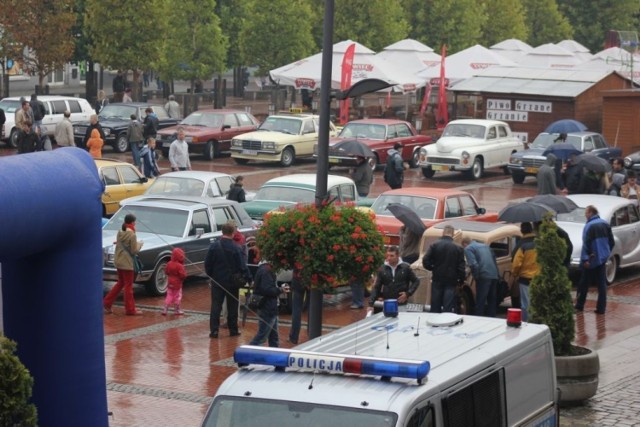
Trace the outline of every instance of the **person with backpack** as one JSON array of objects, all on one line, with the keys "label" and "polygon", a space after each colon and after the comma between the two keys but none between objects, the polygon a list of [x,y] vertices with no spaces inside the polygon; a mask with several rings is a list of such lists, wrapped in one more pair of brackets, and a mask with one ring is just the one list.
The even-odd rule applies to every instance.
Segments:
[{"label": "person with backpack", "polygon": [[393,189],[397,189],[402,188],[405,166],[400,151],[404,147],[399,143],[395,143],[393,149],[388,150],[388,156],[384,173],[384,181]]},{"label": "person with backpack", "polygon": [[43,103],[37,99],[37,96],[34,92],[31,96],[30,104],[33,114],[33,121],[32,126],[40,129],[42,125],[42,121],[45,115],[46,115],[46,111],[45,107]]}]

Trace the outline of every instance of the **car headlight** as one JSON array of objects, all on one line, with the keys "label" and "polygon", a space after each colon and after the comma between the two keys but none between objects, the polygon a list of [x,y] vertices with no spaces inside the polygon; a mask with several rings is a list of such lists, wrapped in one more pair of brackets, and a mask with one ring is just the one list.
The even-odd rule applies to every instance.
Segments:
[{"label": "car headlight", "polygon": [[630,168],[633,164],[633,162],[631,158],[629,157],[625,157],[624,160],[624,165],[626,168]]},{"label": "car headlight", "polygon": [[464,160],[468,160],[470,158],[470,154],[468,152],[464,151],[461,154],[462,159]]},{"label": "car headlight", "polygon": [[186,137],[185,138],[185,142],[189,143],[196,142],[198,142],[196,141],[198,140],[194,141],[193,137],[188,136]]},{"label": "car headlight", "polygon": [[422,147],[419,152],[420,156],[425,156],[426,158],[427,154],[427,149],[424,147]]},{"label": "car headlight", "polygon": [[522,163],[522,159],[520,157],[516,157],[512,156],[509,160],[509,163],[519,165]]},{"label": "car headlight", "polygon": [[266,150],[275,150],[276,144],[275,142],[262,142],[262,148]]},{"label": "car headlight", "polygon": [[231,146],[236,147],[242,147],[242,140],[236,139],[232,139],[231,144]]},{"label": "car headlight", "polygon": [[111,133],[111,129],[109,128],[103,128],[103,132],[105,136],[105,137],[110,135]]}]

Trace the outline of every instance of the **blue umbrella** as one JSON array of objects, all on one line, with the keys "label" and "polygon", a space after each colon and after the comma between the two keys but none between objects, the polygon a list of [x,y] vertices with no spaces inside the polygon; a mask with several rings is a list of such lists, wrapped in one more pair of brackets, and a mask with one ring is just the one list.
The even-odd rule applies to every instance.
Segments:
[{"label": "blue umbrella", "polygon": [[584,153],[578,149],[570,143],[554,143],[547,147],[541,155],[545,156],[549,154],[555,154],[556,158],[561,159],[566,162],[570,157],[573,154],[579,155]]},{"label": "blue umbrella", "polygon": [[587,126],[580,122],[576,120],[572,119],[564,119],[553,122],[545,129],[545,132],[550,133],[560,133],[579,132],[587,130]]}]

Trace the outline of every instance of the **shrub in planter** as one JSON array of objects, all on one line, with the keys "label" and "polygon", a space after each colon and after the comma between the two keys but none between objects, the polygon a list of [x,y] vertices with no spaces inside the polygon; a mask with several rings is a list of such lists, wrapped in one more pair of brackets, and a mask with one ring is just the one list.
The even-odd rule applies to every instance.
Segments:
[{"label": "shrub in planter", "polygon": [[37,412],[35,406],[29,402],[32,393],[33,379],[25,366],[23,365],[15,354],[16,344],[12,341],[5,337],[0,336],[0,427],[6,427],[21,426],[28,427],[37,425]]}]

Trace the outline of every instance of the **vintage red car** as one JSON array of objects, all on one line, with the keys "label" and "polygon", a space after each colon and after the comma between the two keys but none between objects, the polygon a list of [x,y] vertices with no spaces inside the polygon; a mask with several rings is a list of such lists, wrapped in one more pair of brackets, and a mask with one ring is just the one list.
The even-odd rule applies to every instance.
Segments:
[{"label": "vintage red car", "polygon": [[399,233],[402,223],[388,209],[389,204],[398,203],[411,208],[415,211],[427,227],[446,219],[459,218],[487,222],[497,222],[498,213],[487,213],[485,209],[479,206],[474,197],[465,191],[439,188],[423,187],[409,187],[386,191],[379,195],[371,207],[376,215],[376,223],[383,231],[386,245],[397,245],[399,241]]},{"label": "vintage red car", "polygon": [[163,156],[168,157],[170,143],[176,138],[178,128],[182,127],[185,132],[185,139],[189,146],[189,153],[201,153],[207,161],[219,157],[222,151],[229,151],[232,138],[245,133],[251,132],[257,129],[259,122],[254,116],[245,111],[226,109],[205,109],[195,111],[185,118],[179,125],[160,130],[157,135],[158,147],[162,150]]},{"label": "vintage red car", "polygon": [[402,158],[412,167],[417,167],[420,148],[433,142],[431,136],[419,134],[409,122],[395,119],[371,118],[351,121],[343,127],[338,136],[330,140],[329,157],[329,165],[344,166],[355,166],[355,161],[352,157],[346,156],[340,153],[332,152],[331,146],[345,139],[357,139],[369,147],[375,153],[375,158],[370,160],[372,167],[386,164],[388,150],[393,148],[395,144],[399,143],[403,145],[402,152]]}]

